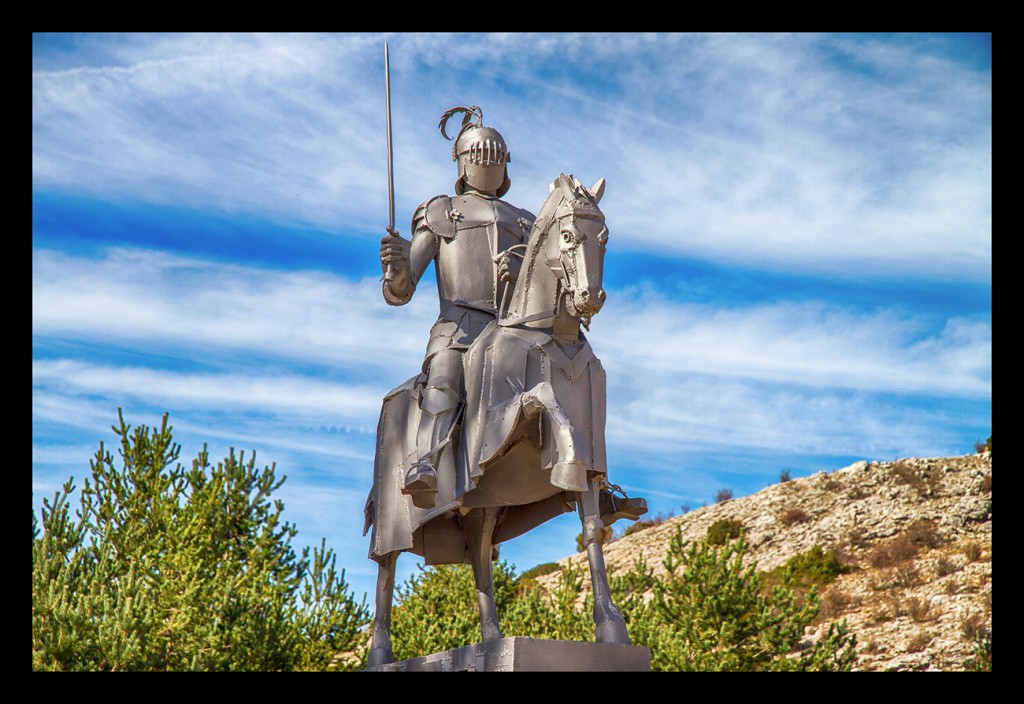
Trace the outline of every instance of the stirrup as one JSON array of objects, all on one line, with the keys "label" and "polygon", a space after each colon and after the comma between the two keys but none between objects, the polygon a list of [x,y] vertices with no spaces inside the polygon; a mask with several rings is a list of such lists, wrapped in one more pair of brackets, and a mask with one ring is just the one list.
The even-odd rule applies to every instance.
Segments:
[{"label": "stirrup", "polygon": [[421,461],[414,464],[407,473],[402,493],[410,496],[414,505],[419,508],[435,508],[437,475],[436,469],[426,461]]},{"label": "stirrup", "polygon": [[[643,498],[629,498],[618,485],[610,485],[608,489],[602,489],[599,496],[599,504],[602,522],[608,526],[620,519],[635,521],[648,512],[647,501]],[[618,498],[615,493],[622,494]]]}]

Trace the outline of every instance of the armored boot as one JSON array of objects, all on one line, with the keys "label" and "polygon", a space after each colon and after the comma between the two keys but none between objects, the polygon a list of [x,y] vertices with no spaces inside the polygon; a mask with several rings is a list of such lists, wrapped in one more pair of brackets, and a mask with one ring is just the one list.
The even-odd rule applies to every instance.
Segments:
[{"label": "armored boot", "polygon": [[432,508],[436,506],[437,483],[437,465],[440,454],[449,440],[459,400],[457,383],[449,377],[440,376],[430,379],[420,398],[420,422],[417,434],[417,451],[419,456],[406,473],[403,492],[411,497],[414,505],[419,508]]},{"label": "armored boot", "polygon": [[637,520],[648,511],[646,499],[642,498],[629,498],[618,485],[612,485],[601,490],[599,496],[599,508],[604,525],[608,526],[620,519]]}]

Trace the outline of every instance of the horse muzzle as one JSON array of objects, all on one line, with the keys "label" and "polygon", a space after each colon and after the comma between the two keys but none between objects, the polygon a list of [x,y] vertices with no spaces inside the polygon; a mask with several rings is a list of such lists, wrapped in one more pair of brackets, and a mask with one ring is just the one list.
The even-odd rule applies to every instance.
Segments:
[{"label": "horse muzzle", "polygon": [[570,308],[570,313],[582,317],[588,318],[599,312],[603,305],[606,298],[606,295],[603,289],[599,289],[594,293],[587,289],[574,290],[569,298]]}]

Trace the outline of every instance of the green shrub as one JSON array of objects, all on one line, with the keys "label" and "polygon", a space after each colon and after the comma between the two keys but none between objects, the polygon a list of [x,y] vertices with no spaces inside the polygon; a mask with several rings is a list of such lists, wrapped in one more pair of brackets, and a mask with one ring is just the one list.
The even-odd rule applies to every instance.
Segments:
[{"label": "green shrub", "polygon": [[709,528],[706,535],[706,539],[709,545],[724,545],[727,541],[735,539],[739,537],[743,529],[742,523],[736,520],[728,519],[721,519],[712,524]]},{"label": "green shrub", "polygon": [[[204,448],[189,470],[176,463],[179,453],[165,415],[160,429],[130,428],[119,414],[120,468],[101,444],[82,488],[76,522],[70,511],[73,478],[43,506],[40,532],[33,513],[32,598],[33,670],[263,670],[330,669],[338,653],[352,652],[368,619],[366,607],[353,601],[342,573],[336,574],[334,554],[324,546],[297,554],[290,544],[297,529],[282,520],[283,504],[270,498],[285,479],[276,479],[273,467],[256,470],[255,459],[233,453],[212,468]],[[360,663],[336,661],[339,667],[357,667]]]},{"label": "green shrub", "polygon": [[[480,641],[481,637],[475,582],[469,565],[439,565],[425,568],[398,587],[392,617],[392,646],[397,660],[440,652]],[[558,584],[550,594],[542,594],[534,581],[515,577],[514,566],[502,561],[493,567],[495,605],[503,635],[575,641],[593,641],[592,601],[588,596],[581,607],[577,605],[583,586],[581,569],[570,567],[562,570]]]},{"label": "green shrub", "polygon": [[975,453],[979,454],[983,452],[987,452],[991,453],[991,435],[984,444],[979,441],[974,443],[974,447]]},{"label": "green shrub", "polygon": [[855,638],[848,633],[845,622],[830,624],[824,636],[812,646],[802,647],[803,631],[817,617],[820,600],[814,588],[800,603],[788,579],[766,592],[763,573],[757,571],[754,562],[744,566],[746,543],[743,535],[721,547],[711,545],[708,540],[686,546],[678,531],[672,539],[664,562],[668,577],[654,580],[653,597],[644,615],[645,628],[637,628],[633,616],[630,632],[637,644],[646,645],[652,649],[652,669],[672,671],[849,670],[855,660]]},{"label": "green shrub", "polygon": [[973,647],[972,656],[964,662],[964,666],[967,671],[980,672],[992,672],[992,655],[991,632],[984,630],[975,634],[973,641]]},{"label": "green shrub", "polygon": [[546,562],[538,565],[522,573],[518,578],[523,581],[530,580],[534,580],[538,577],[554,572],[560,569],[559,563],[555,562]]},{"label": "green shrub", "polygon": [[767,574],[770,581],[790,581],[796,587],[805,589],[814,586],[824,586],[834,581],[838,575],[848,571],[840,562],[834,550],[825,550],[819,545],[815,545],[809,550],[794,556]]}]

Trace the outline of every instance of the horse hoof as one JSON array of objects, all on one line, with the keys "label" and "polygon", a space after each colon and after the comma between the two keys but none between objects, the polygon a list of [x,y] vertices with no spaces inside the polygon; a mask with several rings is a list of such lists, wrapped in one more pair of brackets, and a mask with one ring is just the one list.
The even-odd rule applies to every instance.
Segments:
[{"label": "horse hoof", "polygon": [[394,658],[393,651],[389,648],[371,648],[368,655],[368,660],[367,667],[369,668],[378,667],[385,664],[394,663]]}]

